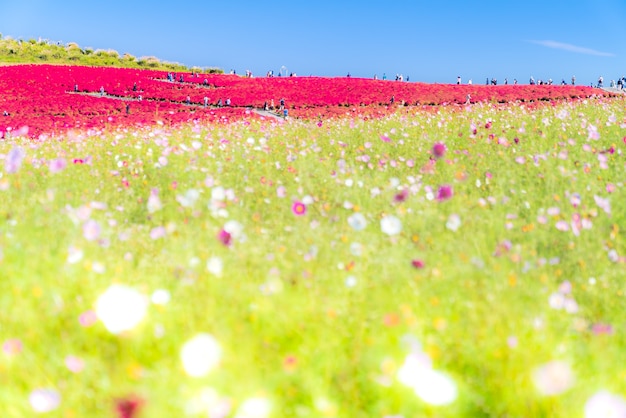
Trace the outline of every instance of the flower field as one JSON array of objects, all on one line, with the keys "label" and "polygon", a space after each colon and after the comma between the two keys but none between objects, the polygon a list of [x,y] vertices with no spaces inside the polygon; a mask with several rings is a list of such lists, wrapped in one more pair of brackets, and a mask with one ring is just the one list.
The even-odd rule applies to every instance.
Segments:
[{"label": "flower field", "polygon": [[[626,236],[625,194],[626,104],[624,97],[598,97],[596,89],[549,86],[437,86],[367,80],[303,78],[250,79],[216,75],[171,82],[160,72],[53,66],[0,67],[3,93],[0,104],[10,114],[1,119],[0,162],[0,404],[3,417],[255,417],[626,417]],[[266,118],[250,109],[285,98],[289,119]],[[221,98],[233,101],[231,107],[212,107]],[[469,90],[474,103],[464,105]]]},{"label": "flower field", "polygon": [[[423,106],[464,104],[469,93],[471,102],[529,102],[590,97],[607,93],[600,90],[579,86],[505,85],[501,86],[441,85],[396,82],[353,78],[291,77],[246,78],[235,75],[209,74],[170,74],[160,71],[114,68],[54,65],[0,65],[0,112],[9,114],[0,118],[0,138],[26,126],[30,137],[35,138],[63,133],[69,129],[78,130],[107,127],[149,126],[158,122],[167,126],[174,126],[192,121],[222,123],[259,118],[251,109],[262,109],[266,105],[278,110],[281,98],[292,117],[310,120],[324,120],[337,117],[377,118],[394,112],[401,106]],[[229,98],[231,106],[217,107],[218,103],[224,104]]]}]

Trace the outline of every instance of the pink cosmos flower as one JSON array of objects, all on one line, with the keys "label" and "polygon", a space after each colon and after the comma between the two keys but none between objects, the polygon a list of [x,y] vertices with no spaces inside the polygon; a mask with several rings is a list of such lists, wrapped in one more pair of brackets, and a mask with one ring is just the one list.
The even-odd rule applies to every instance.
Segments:
[{"label": "pink cosmos flower", "polygon": [[536,368],[533,372],[533,381],[537,389],[542,395],[551,396],[561,394],[570,388],[573,384],[575,380],[574,374],[569,364],[563,361],[556,360],[547,363]]},{"label": "pink cosmos flower", "polygon": [[592,325],[591,330],[594,335],[609,335],[613,334],[613,330],[611,325],[609,324],[601,323],[597,323]]},{"label": "pink cosmos flower", "polygon": [[440,201],[444,201],[449,199],[452,198],[453,194],[453,190],[451,186],[449,185],[443,185],[438,189],[437,196],[437,200]]},{"label": "pink cosmos flower", "polygon": [[223,229],[221,229],[218,234],[217,237],[220,242],[226,246],[230,246],[232,243],[232,237],[230,233]]},{"label": "pink cosmos flower", "polygon": [[437,142],[433,145],[432,152],[433,156],[438,159],[443,157],[446,153],[447,149],[446,145],[442,142]]},{"label": "pink cosmos flower", "polygon": [[118,399],[115,406],[116,411],[119,418],[132,418],[136,417],[141,406],[143,405],[144,401],[141,399],[133,396],[133,397]]},{"label": "pink cosmos flower", "polygon": [[65,358],[65,364],[68,369],[72,372],[74,373],[78,373],[82,371],[83,370],[85,365],[84,360],[78,357],[71,355],[70,355]]},{"label": "pink cosmos flower", "polygon": [[83,312],[79,317],[79,322],[83,327],[87,327],[91,326],[96,323],[98,319],[96,314],[94,310],[90,310]]},{"label": "pink cosmos flower", "polygon": [[2,346],[3,351],[6,355],[13,356],[14,356],[22,352],[23,348],[23,344],[22,344],[21,340],[20,340],[16,338],[12,338],[5,341]]},{"label": "pink cosmos flower", "polygon": [[400,203],[405,201],[407,199],[408,195],[409,194],[408,189],[404,189],[398,193],[394,196],[394,200],[396,203]]},{"label": "pink cosmos flower", "polygon": [[64,170],[66,168],[67,164],[66,160],[63,158],[58,158],[49,162],[49,169],[51,173],[57,173]]},{"label": "pink cosmos flower", "polygon": [[92,219],[88,219],[83,225],[83,235],[87,241],[93,241],[99,238],[101,231],[100,224],[99,226],[98,222]]},{"label": "pink cosmos flower", "polygon": [[411,263],[413,267],[417,269],[421,269],[424,268],[425,264],[423,260],[418,259],[414,259]]},{"label": "pink cosmos flower", "polygon": [[298,216],[302,216],[306,214],[307,209],[305,204],[299,201],[295,201],[297,202],[294,202],[291,209],[294,215]]},{"label": "pink cosmos flower", "polygon": [[150,238],[154,240],[162,238],[166,235],[166,231],[165,227],[161,226],[152,229],[150,233]]}]

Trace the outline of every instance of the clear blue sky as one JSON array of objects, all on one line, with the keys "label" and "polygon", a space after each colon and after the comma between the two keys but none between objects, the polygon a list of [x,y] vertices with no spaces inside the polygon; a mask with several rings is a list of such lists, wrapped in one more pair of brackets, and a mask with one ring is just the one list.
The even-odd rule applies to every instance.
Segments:
[{"label": "clear blue sky", "polygon": [[234,69],[240,74],[250,69],[256,76],[265,75],[268,70],[280,71],[281,66],[300,75],[345,76],[371,77],[385,73],[392,79],[399,73],[413,81],[454,83],[459,75],[464,83],[471,78],[475,84],[484,84],[487,77],[503,82],[504,78],[526,84],[531,74],[536,79],[570,80],[573,74],[582,85],[595,82],[601,74],[606,82],[626,74],[626,0],[430,0],[369,1],[365,0],[202,1],[84,0],[0,0],[0,34],[20,39],[41,38],[98,49],[112,49],[137,56],[155,56],[163,60],[198,66]]}]

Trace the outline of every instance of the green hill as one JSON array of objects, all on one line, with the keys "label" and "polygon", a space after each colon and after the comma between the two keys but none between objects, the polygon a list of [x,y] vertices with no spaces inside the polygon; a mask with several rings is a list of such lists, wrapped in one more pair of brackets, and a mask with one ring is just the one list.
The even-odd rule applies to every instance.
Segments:
[{"label": "green hill", "polygon": [[206,73],[223,73],[222,69],[214,68],[188,67],[182,64],[162,61],[155,57],[150,56],[138,58],[128,53],[120,54],[114,50],[93,49],[89,47],[81,48],[78,44],[71,42],[66,44],[53,42],[46,40],[40,40],[30,39],[26,41],[9,37],[4,37],[0,33],[0,64],[15,63],[37,63],[83,65],[94,66],[104,66],[161,70],[179,72],[183,71],[188,72],[194,71]]}]

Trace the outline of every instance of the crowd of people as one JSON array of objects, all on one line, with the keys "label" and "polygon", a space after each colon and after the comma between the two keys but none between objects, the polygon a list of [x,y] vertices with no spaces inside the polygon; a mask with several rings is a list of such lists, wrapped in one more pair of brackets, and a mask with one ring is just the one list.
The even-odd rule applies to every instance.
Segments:
[{"label": "crowd of people", "polygon": [[[622,90],[626,90],[626,76],[617,77],[617,81],[611,79],[610,86],[612,88],[616,88]],[[554,83],[552,79],[542,80],[540,79],[536,80],[532,75],[529,79],[529,85],[553,85]],[[601,75],[598,79],[596,84],[590,83],[590,87],[603,88],[604,86],[604,79]],[[498,80],[495,78],[491,78],[487,77],[485,81],[485,85],[498,85]],[[576,85],[576,77],[572,75],[570,82],[572,86]],[[462,80],[461,76],[457,76],[456,84],[458,85],[462,84]],[[566,85],[568,84],[565,79],[561,79],[560,85]],[[509,84],[508,78],[505,78],[503,84],[505,85]],[[517,79],[513,79],[512,85],[517,85],[518,83]],[[467,84],[472,85],[472,80],[470,79]]]}]

